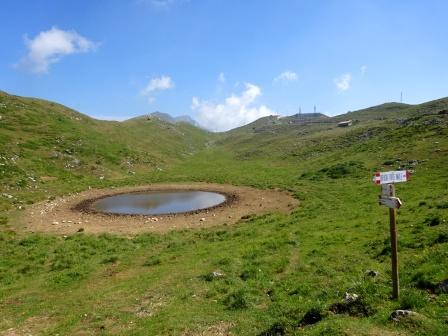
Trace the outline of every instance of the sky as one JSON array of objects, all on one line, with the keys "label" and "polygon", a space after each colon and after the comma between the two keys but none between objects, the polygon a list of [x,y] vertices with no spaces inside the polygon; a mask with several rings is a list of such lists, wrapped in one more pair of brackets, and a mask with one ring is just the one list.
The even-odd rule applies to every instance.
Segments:
[{"label": "sky", "polygon": [[0,90],[13,94],[36,97],[58,102],[95,118],[113,120],[123,120],[156,111],[168,113],[174,116],[189,115],[211,131],[223,131],[246,124],[263,116],[275,114],[284,115],[312,112],[315,105],[318,112],[335,115],[391,101],[400,101],[401,91],[405,103],[415,104],[448,96],[448,27],[446,20],[448,1],[416,0],[244,0],[2,0],[0,12]]}]

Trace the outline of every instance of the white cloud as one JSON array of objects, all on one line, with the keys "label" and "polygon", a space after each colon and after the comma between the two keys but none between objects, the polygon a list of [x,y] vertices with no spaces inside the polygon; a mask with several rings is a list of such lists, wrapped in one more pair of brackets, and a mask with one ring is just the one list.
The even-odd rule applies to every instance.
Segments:
[{"label": "white cloud", "polygon": [[361,69],[361,76],[364,76],[366,72],[368,67],[366,65],[362,65],[364,66],[361,66],[360,71]]},{"label": "white cloud", "polygon": [[350,87],[350,83],[352,78],[351,74],[347,73],[348,74],[344,74],[339,77],[334,79],[334,82],[339,92],[347,91]]},{"label": "white cloud", "polygon": [[202,101],[193,96],[191,108],[196,114],[196,118],[202,126],[213,131],[224,131],[247,124],[259,118],[275,114],[274,112],[264,105],[259,106],[255,105],[255,101],[261,94],[261,89],[254,84],[246,83],[244,91],[239,95],[233,94],[226,98],[223,103],[217,104],[207,101]]},{"label": "white cloud", "polygon": [[47,73],[51,64],[58,62],[63,57],[67,55],[79,53],[85,53],[94,50],[96,46],[95,43],[80,35],[74,31],[67,31],[61,30],[56,27],[53,27],[49,30],[40,32],[35,38],[31,39],[25,38],[25,43],[28,49],[27,55],[22,58],[17,65],[17,67],[25,69],[35,73]]},{"label": "white cloud", "polygon": [[218,82],[223,83],[225,83],[226,79],[224,74],[222,71],[220,74],[219,72],[218,79],[217,77]]},{"label": "white cloud", "polygon": [[154,95],[155,95],[157,91],[161,91],[170,89],[174,88],[174,83],[171,78],[171,77],[163,75],[162,76],[158,78],[154,78],[150,79],[150,80],[145,88],[140,91],[141,95],[147,97],[149,103],[153,103],[155,99]]},{"label": "white cloud", "polygon": [[274,77],[274,82],[281,82],[279,81],[285,82],[296,81],[298,80],[298,76],[295,72],[289,71],[285,71],[283,72],[275,78]]}]

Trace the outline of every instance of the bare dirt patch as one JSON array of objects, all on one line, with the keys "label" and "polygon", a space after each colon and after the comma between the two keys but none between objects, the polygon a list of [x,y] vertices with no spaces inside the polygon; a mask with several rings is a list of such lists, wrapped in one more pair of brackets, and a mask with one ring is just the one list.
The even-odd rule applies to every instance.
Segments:
[{"label": "bare dirt patch", "polygon": [[[200,228],[229,224],[233,224],[243,217],[255,214],[261,214],[271,212],[280,212],[289,213],[298,205],[298,201],[286,192],[275,190],[262,190],[253,188],[227,185],[200,183],[192,183],[188,184],[156,184],[144,186],[109,189],[93,189],[50,201],[34,204],[25,211],[22,222],[25,230],[36,232],[48,232],[58,234],[72,234],[77,232],[98,233],[110,233],[133,234],[144,232],[166,232],[177,229]],[[92,200],[112,195],[123,193],[149,191],[158,191],[160,190],[191,190],[212,191],[225,194],[229,200],[219,206],[190,213],[152,216],[128,215],[114,215],[91,212],[83,205],[90,204]]]}]

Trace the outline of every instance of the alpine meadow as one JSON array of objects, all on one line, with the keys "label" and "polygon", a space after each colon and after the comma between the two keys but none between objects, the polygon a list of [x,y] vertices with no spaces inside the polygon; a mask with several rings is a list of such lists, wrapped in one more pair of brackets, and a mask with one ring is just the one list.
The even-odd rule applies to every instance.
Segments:
[{"label": "alpine meadow", "polygon": [[[223,335],[229,332],[239,335],[320,334],[349,335],[410,335],[419,334],[444,335],[448,331],[446,272],[448,268],[448,170],[448,98],[419,105],[386,104],[332,118],[320,116],[268,117],[230,132],[213,134],[185,123],[173,124],[158,118],[140,118],[123,122],[98,121],[54,103],[1,93],[2,220],[1,233],[1,328],[5,333],[74,334],[148,334]],[[93,235],[80,223],[75,234],[63,235],[35,232],[23,213],[36,202],[46,202],[90,188],[114,188],[156,183],[179,183],[196,181],[289,191],[300,203],[290,214],[278,213],[253,214],[240,219],[236,224],[199,229],[173,230],[167,233],[145,233],[125,236],[106,233]],[[413,171],[411,181],[396,186],[404,204],[398,212],[401,295],[398,301],[390,301],[390,245],[386,210],[377,204],[378,187],[371,180],[375,170],[409,169]],[[419,314],[396,322],[388,318],[394,309],[411,309]],[[345,293],[356,293],[360,297],[354,302],[344,301]],[[338,127],[338,121],[352,119],[352,127]],[[62,222],[56,225],[76,225]]]},{"label": "alpine meadow", "polygon": [[124,336],[280,336],[285,335],[344,336],[448,336],[448,51],[445,1],[327,0],[237,1],[161,0],[105,1],[5,0],[0,4],[0,284],[0,336],[78,336],[101,335]]}]

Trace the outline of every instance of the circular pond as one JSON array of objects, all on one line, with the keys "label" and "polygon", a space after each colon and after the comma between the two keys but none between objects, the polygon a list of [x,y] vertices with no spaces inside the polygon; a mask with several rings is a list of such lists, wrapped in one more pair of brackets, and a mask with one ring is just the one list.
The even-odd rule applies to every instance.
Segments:
[{"label": "circular pond", "polygon": [[95,211],[106,213],[115,214],[146,215],[158,215],[180,213],[190,212],[204,209],[219,205],[226,201],[226,196],[215,192],[197,191],[152,191],[145,192],[121,194],[105,197],[94,202],[91,206]]}]

